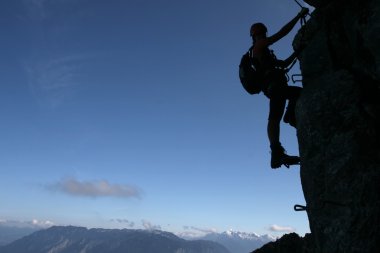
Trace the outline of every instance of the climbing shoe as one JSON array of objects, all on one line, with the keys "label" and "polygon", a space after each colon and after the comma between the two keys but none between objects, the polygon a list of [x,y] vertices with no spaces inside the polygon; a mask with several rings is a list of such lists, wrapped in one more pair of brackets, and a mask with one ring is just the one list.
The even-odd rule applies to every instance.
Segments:
[{"label": "climbing shoe", "polygon": [[277,145],[275,146],[271,146],[271,151],[272,149],[271,156],[271,168],[274,169],[279,168],[283,165],[288,168],[289,168],[290,165],[295,165],[300,163],[300,158],[297,156],[290,156],[286,154],[284,149],[281,145]]}]

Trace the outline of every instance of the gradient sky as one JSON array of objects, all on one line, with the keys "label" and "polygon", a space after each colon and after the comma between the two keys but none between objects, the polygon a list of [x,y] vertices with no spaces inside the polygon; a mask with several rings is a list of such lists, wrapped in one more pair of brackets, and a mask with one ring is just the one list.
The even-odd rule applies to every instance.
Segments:
[{"label": "gradient sky", "polygon": [[[301,234],[309,231],[306,213],[293,212],[293,204],[305,204],[300,182],[299,168],[272,170],[269,165],[270,155],[266,131],[268,101],[263,94],[250,96],[242,89],[237,75],[240,58],[250,45],[249,28],[252,23],[260,21],[266,23],[270,34],[277,31],[301,9],[291,0],[243,0],[239,1],[217,0],[1,0],[0,26],[2,35],[0,41],[0,174],[0,223],[25,223],[67,225],[112,228],[159,228],[176,233],[214,230],[221,232],[229,229],[262,234],[268,233],[278,235],[291,229]],[[282,123],[282,142],[289,154],[298,154],[296,131]],[[291,42],[299,25],[273,48],[280,59],[292,54]],[[293,72],[299,72],[298,63]]]}]

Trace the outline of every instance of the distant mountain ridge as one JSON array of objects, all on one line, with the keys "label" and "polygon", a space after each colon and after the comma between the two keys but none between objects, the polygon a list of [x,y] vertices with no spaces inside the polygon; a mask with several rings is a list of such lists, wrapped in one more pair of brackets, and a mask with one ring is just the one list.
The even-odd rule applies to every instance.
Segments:
[{"label": "distant mountain ridge", "polygon": [[249,233],[234,231],[228,231],[221,233],[210,233],[199,239],[206,240],[216,242],[224,246],[230,251],[234,253],[246,253],[259,248],[266,244],[275,240],[277,238],[267,235],[258,235],[254,233]]},{"label": "distant mountain ridge", "polygon": [[39,231],[0,248],[0,253],[71,253],[75,252],[88,253],[120,253],[124,252],[143,253],[153,252],[158,253],[232,253],[223,246],[215,242],[202,240],[189,241],[182,239],[171,233],[155,230],[136,230],[124,229],[120,230],[116,229],[91,229],[69,226],[65,227],[59,226],[55,226],[48,229]]},{"label": "distant mountain ridge", "polygon": [[16,227],[4,226],[0,225],[0,246],[2,246],[10,243],[25,236],[37,231],[41,229],[42,228],[30,227]]}]

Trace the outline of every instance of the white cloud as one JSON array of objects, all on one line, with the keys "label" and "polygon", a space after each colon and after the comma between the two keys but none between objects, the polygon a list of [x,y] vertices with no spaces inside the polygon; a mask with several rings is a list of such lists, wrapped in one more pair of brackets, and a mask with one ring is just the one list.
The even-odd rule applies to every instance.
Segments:
[{"label": "white cloud", "polygon": [[130,221],[126,219],[122,219],[116,218],[118,219],[112,219],[109,221],[114,222],[115,222],[125,225],[126,227],[133,228],[135,224],[133,221]]},{"label": "white cloud", "polygon": [[81,84],[82,70],[85,63],[91,56],[70,55],[72,56],[41,58],[40,56],[31,58],[25,62],[25,67],[28,79],[28,83],[31,90],[37,99],[54,107],[61,105],[73,93],[73,88]]},{"label": "white cloud", "polygon": [[196,231],[184,231],[176,233],[177,236],[181,238],[191,240],[199,238],[204,236],[204,234],[202,233],[200,233]]},{"label": "white cloud", "polygon": [[28,228],[47,228],[55,225],[54,222],[47,220],[43,221],[35,219],[34,219],[30,221],[24,221],[10,220],[6,220],[2,219],[1,221],[0,219],[0,225],[3,226],[9,227]]},{"label": "white cloud", "polygon": [[124,184],[112,184],[105,180],[91,181],[80,181],[74,178],[67,178],[63,179],[56,183],[48,186],[48,189],[62,192],[72,196],[95,197],[109,197],[132,198],[130,197],[140,198],[142,194],[141,190],[136,187]]},{"label": "white cloud", "polygon": [[292,227],[286,226],[281,226],[274,224],[269,227],[269,230],[273,232],[281,232],[288,233],[293,232],[296,230]]},{"label": "white cloud", "polygon": [[50,227],[54,225],[54,223],[48,220],[44,221],[40,221],[36,219],[33,219],[31,223],[32,223],[32,225],[40,227]]},{"label": "white cloud", "polygon": [[31,49],[23,61],[29,87],[36,100],[45,105],[56,107],[62,104],[74,95],[77,90],[75,87],[83,85],[84,79],[84,68],[91,60],[91,55],[79,54],[75,52],[68,51],[61,45],[65,45],[66,39],[73,36],[70,32],[70,28],[75,27],[76,21],[76,16],[72,16],[68,17],[69,13],[65,13],[66,18],[60,22],[53,22],[54,17],[59,16],[57,12],[72,4],[76,4],[81,0],[23,0],[26,16],[33,34],[30,38]]},{"label": "white cloud", "polygon": [[192,226],[183,226],[184,230],[192,230],[204,233],[206,234],[211,233],[217,233],[217,230],[214,228],[200,228]]},{"label": "white cloud", "polygon": [[183,229],[184,231],[177,233],[178,236],[186,239],[194,239],[205,236],[205,235],[210,234],[216,233],[218,232],[217,229],[213,228],[201,228],[193,226],[183,226]]},{"label": "white cloud", "polygon": [[161,226],[157,225],[154,225],[150,222],[146,220],[143,220],[141,221],[144,228],[148,230],[161,230]]}]

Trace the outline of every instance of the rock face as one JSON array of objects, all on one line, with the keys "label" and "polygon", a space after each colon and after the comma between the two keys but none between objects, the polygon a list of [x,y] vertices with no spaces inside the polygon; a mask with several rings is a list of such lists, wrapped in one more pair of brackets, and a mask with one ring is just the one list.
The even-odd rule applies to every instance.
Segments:
[{"label": "rock face", "polygon": [[380,1],[376,0],[332,0],[328,1],[308,0],[316,8],[307,24],[298,34],[292,45],[296,48],[301,43],[308,43],[300,57],[300,64],[303,76],[304,89],[296,108],[298,127],[297,131],[301,160],[301,181],[306,201],[310,227],[315,245],[314,252],[322,253],[349,252],[380,252],[380,193],[379,189],[380,181]]}]

